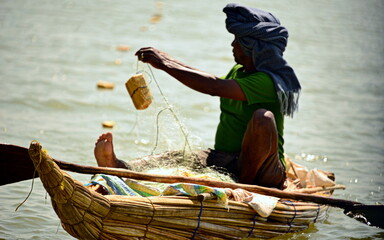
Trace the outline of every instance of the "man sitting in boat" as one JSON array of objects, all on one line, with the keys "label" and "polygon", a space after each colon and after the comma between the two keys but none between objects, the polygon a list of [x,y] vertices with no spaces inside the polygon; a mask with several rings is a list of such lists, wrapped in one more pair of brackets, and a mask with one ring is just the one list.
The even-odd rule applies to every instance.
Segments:
[{"label": "man sitting in boat", "polygon": [[[174,59],[166,53],[152,47],[142,48],[136,52],[139,60],[167,73],[188,87],[202,93],[220,97],[220,104],[221,114],[216,133],[214,149],[204,150],[202,163],[207,166],[215,166],[224,168],[237,177],[238,182],[282,189],[286,178],[283,143],[284,115],[292,117],[297,108],[298,96],[301,88],[298,80],[293,70],[282,57],[287,43],[288,33],[285,27],[281,26],[279,20],[271,14],[258,9],[245,7],[237,4],[228,4],[223,10],[226,14],[226,29],[235,36],[232,45],[235,65],[223,79],[213,75],[188,66]],[[111,133],[105,133],[96,141],[95,154],[99,166],[112,167],[125,167],[127,166],[114,155]]]}]

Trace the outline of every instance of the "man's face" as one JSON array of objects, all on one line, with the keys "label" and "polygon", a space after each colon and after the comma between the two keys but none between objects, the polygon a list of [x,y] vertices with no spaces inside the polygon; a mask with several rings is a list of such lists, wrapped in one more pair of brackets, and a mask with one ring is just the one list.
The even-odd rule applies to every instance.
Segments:
[{"label": "man's face", "polygon": [[239,43],[236,38],[235,38],[231,45],[233,48],[232,52],[233,52],[234,59],[236,63],[244,65],[245,61],[247,58],[247,57],[244,53]]}]

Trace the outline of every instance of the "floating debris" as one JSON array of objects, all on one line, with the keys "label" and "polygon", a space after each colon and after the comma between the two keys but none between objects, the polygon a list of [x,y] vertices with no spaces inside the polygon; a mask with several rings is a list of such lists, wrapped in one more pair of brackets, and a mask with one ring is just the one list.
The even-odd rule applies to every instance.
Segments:
[{"label": "floating debris", "polygon": [[162,15],[160,14],[155,14],[151,17],[150,21],[152,24],[156,24],[156,23],[160,22],[161,18],[162,20]]},{"label": "floating debris", "polygon": [[121,59],[117,59],[113,62],[117,65],[118,65],[122,64],[122,60]]},{"label": "floating debris", "polygon": [[163,9],[164,6],[164,2],[160,1],[156,1],[155,5],[157,9]]},{"label": "floating debris", "polygon": [[116,123],[113,121],[103,121],[102,124],[103,127],[106,128],[113,128],[114,127]]},{"label": "floating debris", "polygon": [[132,48],[130,46],[124,45],[118,45],[116,48],[116,50],[126,52],[124,51],[128,51]]},{"label": "floating debris", "polygon": [[144,32],[148,31],[148,26],[141,26],[140,29],[140,31]]},{"label": "floating debris", "polygon": [[98,89],[99,88],[106,89],[112,89],[114,88],[114,84],[113,82],[109,82],[100,80],[97,84]]}]

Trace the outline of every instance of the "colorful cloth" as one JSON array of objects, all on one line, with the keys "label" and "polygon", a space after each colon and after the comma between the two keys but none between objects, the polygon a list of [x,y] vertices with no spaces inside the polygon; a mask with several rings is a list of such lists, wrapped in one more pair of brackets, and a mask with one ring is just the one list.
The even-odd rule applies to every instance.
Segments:
[{"label": "colorful cloth", "polygon": [[252,207],[261,217],[267,217],[271,214],[277,203],[278,198],[258,194],[249,192],[242,189],[236,189],[234,190],[226,188],[217,188],[194,184],[186,183],[177,183],[168,185],[162,192],[158,189],[141,183],[131,179],[124,181],[120,178],[115,176],[103,174],[95,174],[87,185],[102,185],[109,195],[118,195],[141,196],[145,197],[162,195],[163,196],[197,196],[202,193],[213,193],[217,198],[218,203],[222,203],[225,208],[228,208],[228,202],[229,198],[228,195],[230,195],[232,200],[245,203]]},{"label": "colorful cloth", "polygon": [[139,196],[139,194],[132,189],[120,178],[115,176],[103,174],[96,174],[91,178],[90,183],[86,184],[86,186],[92,185],[96,185],[98,184],[104,187],[104,188],[108,193],[110,195],[122,195]]},{"label": "colorful cloth", "polygon": [[124,181],[120,178],[115,176],[103,174],[96,174],[91,178],[90,183],[86,184],[86,186],[93,185],[101,185],[107,191],[109,195],[118,195],[141,196],[146,197],[149,196],[156,196],[161,194],[161,191],[158,189],[138,182],[131,179]]},{"label": "colorful cloth", "polygon": [[142,183],[136,181],[132,179],[126,179],[125,182],[127,185],[141,196],[145,197],[152,196],[157,196],[161,195],[161,190],[155,187],[149,186]]},{"label": "colorful cloth", "polygon": [[190,196],[196,196],[202,193],[213,193],[217,198],[219,202],[223,204],[224,204],[226,208],[228,204],[228,198],[225,189],[221,188],[215,188],[201,185],[186,183],[175,183],[177,184],[172,184],[167,187],[163,192],[162,195],[165,196],[173,195]]}]

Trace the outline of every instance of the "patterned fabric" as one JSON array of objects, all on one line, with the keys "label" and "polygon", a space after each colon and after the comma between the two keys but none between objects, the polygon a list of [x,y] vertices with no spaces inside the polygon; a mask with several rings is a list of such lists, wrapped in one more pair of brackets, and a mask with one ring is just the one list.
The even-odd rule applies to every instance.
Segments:
[{"label": "patterned fabric", "polygon": [[145,197],[150,196],[156,196],[160,195],[167,196],[171,195],[196,196],[201,193],[212,193],[216,195],[219,201],[224,204],[227,204],[228,200],[224,189],[218,188],[214,188],[201,185],[185,183],[178,183],[169,185],[162,191],[154,187],[148,186],[131,179],[128,179],[124,181],[120,178],[115,176],[103,174],[97,174],[92,177],[91,182],[85,185],[94,185],[98,184],[104,187],[104,188],[108,193],[110,195],[120,195],[141,196]]},{"label": "patterned fabric", "polygon": [[86,184],[87,186],[92,185],[96,185],[98,184],[104,187],[104,188],[108,193],[110,195],[125,195],[136,196],[140,195],[126,185],[122,179],[118,177],[110,175],[102,174],[97,174],[92,177],[90,183]]},{"label": "patterned fabric", "polygon": [[260,216],[267,217],[269,216],[277,204],[278,198],[253,193],[240,189],[230,190],[232,189],[217,188],[194,184],[186,183],[177,183],[168,185],[162,192],[159,189],[143,184],[131,179],[124,181],[120,178],[115,176],[103,174],[95,174],[87,185],[102,185],[109,195],[118,195],[141,196],[145,197],[162,195],[163,196],[196,196],[202,193],[213,193],[217,198],[218,203],[222,203],[225,208],[228,208],[228,201],[229,199],[227,193],[231,196],[231,199],[240,202],[246,203],[256,211]]},{"label": "patterned fabric", "polygon": [[271,76],[274,81],[276,90],[281,106],[281,112],[285,115],[292,116],[297,109],[298,99],[301,87],[296,75],[293,70],[283,58],[283,53],[286,47],[288,38],[288,32],[286,28],[280,25],[280,21],[270,13],[254,8],[250,8],[233,3],[226,6],[223,10],[227,14],[226,23],[227,31],[233,34],[239,42],[243,50],[248,56],[252,56],[255,68],[258,72],[264,72]]},{"label": "patterned fabric", "polygon": [[226,208],[228,203],[228,198],[224,188],[215,188],[201,185],[186,183],[177,183],[175,184],[171,184],[163,191],[162,196],[173,195],[192,196],[196,196],[202,193],[212,193],[217,196],[218,201],[225,205]]},{"label": "patterned fabric", "polygon": [[140,195],[144,197],[153,196],[157,196],[161,195],[161,190],[157,188],[150,186],[144,184],[136,181],[132,179],[126,179],[125,182],[128,186]]},{"label": "patterned fabric", "polygon": [[147,186],[130,179],[127,179],[125,183],[121,178],[115,176],[103,174],[96,174],[91,179],[90,183],[86,184],[87,186],[92,185],[96,185],[98,184],[104,187],[104,188],[108,193],[110,195],[120,195],[141,196],[145,196],[143,197],[160,195],[161,191],[153,187]]}]

